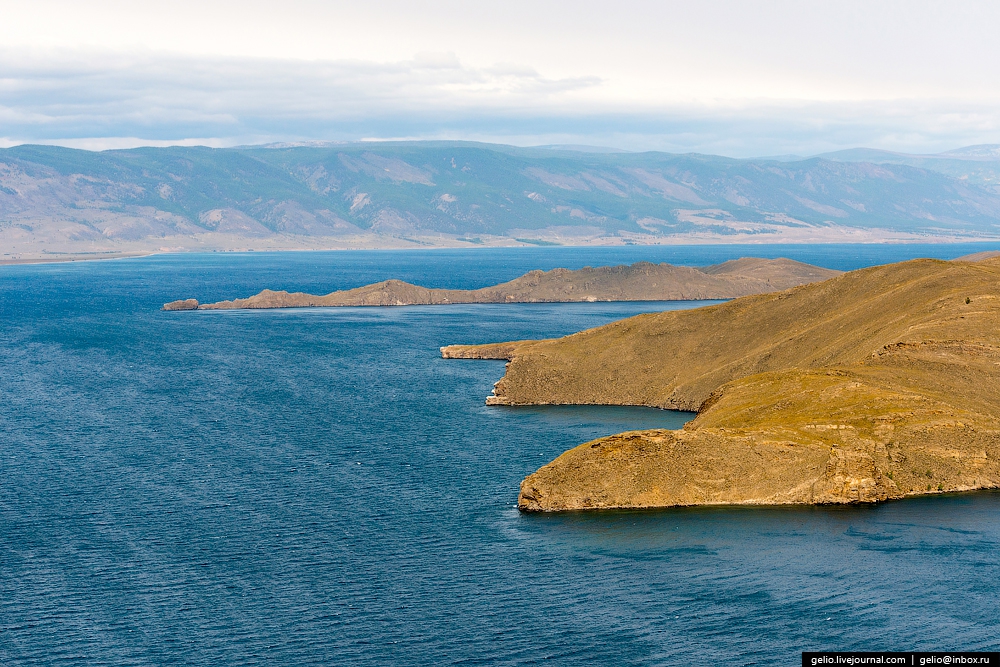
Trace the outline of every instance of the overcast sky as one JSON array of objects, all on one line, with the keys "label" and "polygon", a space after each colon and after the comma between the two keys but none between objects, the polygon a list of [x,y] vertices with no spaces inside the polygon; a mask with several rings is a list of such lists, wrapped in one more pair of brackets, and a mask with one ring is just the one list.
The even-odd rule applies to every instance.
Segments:
[{"label": "overcast sky", "polygon": [[636,150],[694,151],[738,156],[816,153],[859,145],[911,152],[934,152],[976,143],[1000,143],[1000,2],[735,2],[523,1],[471,2],[176,0],[171,2],[0,0],[0,145],[37,141],[89,148],[190,143],[219,146],[274,141],[415,138],[469,139],[520,144],[592,144]]}]

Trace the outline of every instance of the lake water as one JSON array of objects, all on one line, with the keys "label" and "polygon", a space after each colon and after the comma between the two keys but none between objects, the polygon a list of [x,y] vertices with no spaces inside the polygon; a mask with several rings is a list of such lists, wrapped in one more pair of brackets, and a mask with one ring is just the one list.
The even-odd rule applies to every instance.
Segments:
[{"label": "lake water", "polygon": [[483,400],[503,371],[503,362],[441,360],[440,345],[562,335],[641,312],[698,305],[687,303],[505,305],[162,313],[161,303],[186,296],[208,301],[252,294],[265,287],[323,292],[395,277],[431,286],[467,288],[494,284],[533,269],[651,260],[701,265],[746,255],[791,257],[843,269],[918,256],[954,257],[994,245],[534,249],[180,255],[100,262],[0,267],[0,665],[520,665],[797,664],[802,649],[996,650],[1000,645],[1000,494],[983,493],[916,499],[867,508],[722,508],[536,516],[516,511],[517,485],[525,475],[581,441],[631,428],[678,427],[691,415],[634,408],[487,408]]}]

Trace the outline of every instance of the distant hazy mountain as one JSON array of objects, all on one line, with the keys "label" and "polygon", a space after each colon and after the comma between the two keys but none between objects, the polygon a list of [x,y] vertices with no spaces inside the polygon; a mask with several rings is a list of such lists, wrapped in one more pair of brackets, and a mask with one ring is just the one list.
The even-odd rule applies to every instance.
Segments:
[{"label": "distant hazy mountain", "polygon": [[561,146],[530,148],[456,142],[286,145],[221,149],[178,147],[92,152],[45,146],[21,146],[0,151],[0,255],[170,248],[185,249],[355,247],[489,243],[621,243],[726,241],[866,240],[947,237],[1000,237],[1000,197],[989,147],[974,147],[939,156],[912,156],[862,149],[802,160],[743,160],[692,154],[601,152],[608,149]]},{"label": "distant hazy mountain", "polygon": [[820,155],[818,158],[846,162],[867,162],[877,164],[891,164],[911,166],[936,171],[962,181],[984,187],[993,192],[1000,192],[1000,145],[976,145],[932,155],[907,154],[874,149],[860,148],[844,150]]},{"label": "distant hazy mountain", "polygon": [[993,160],[1000,161],[1000,145],[994,144],[985,144],[961,148],[939,154],[942,157],[953,157],[982,160]]},{"label": "distant hazy mountain", "polygon": [[1000,161],[1000,144],[984,144],[965,147],[936,154],[909,154],[869,148],[855,148],[821,154],[813,157],[842,161],[892,162],[930,160]]},{"label": "distant hazy mountain", "polygon": [[537,148],[556,150],[563,150],[590,153],[627,153],[632,151],[611,147],[571,144],[554,144],[539,146]]}]

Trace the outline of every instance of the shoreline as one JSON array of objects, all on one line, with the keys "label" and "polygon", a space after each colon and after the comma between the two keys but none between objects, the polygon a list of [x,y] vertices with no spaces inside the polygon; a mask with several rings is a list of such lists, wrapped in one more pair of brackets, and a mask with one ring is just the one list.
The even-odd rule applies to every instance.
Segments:
[{"label": "shoreline", "polygon": [[136,251],[131,252],[87,253],[67,253],[63,256],[7,259],[0,259],[0,266],[17,265],[59,263],[133,258],[148,257],[159,253],[151,251]]},{"label": "shoreline", "polygon": [[[547,247],[531,244],[451,246],[447,245],[364,247],[298,248],[273,248],[191,249],[149,250],[67,253],[54,253],[44,256],[9,258],[0,258],[0,266],[24,265],[138,258],[164,254],[207,254],[296,253],[329,252],[443,250],[541,248],[555,249],[648,247],[652,248],[673,247],[728,246],[756,246],[765,247],[773,245],[785,246],[835,245],[885,246],[932,245],[936,246],[986,244],[1000,244],[1000,240],[974,240],[939,238],[923,239],[860,241],[832,241],[824,240],[811,242],[791,241],[756,242],[734,241],[723,243],[701,242],[688,239],[686,243],[585,244],[555,244]],[[983,254],[1000,250],[985,250],[975,254]]]}]

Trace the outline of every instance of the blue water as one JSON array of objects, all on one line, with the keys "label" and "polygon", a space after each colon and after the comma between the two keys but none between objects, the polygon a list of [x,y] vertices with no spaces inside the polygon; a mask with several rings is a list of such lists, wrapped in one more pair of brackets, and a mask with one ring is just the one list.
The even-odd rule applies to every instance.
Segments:
[{"label": "blue water", "polygon": [[476,287],[512,278],[529,269],[648,260],[702,265],[744,255],[787,256],[843,269],[923,255],[952,257],[986,248],[936,245],[464,250],[460,251],[178,255],[102,262],[0,267],[0,665],[323,665],[557,664],[561,665],[798,664],[800,651],[825,649],[980,650],[1000,647],[1000,494],[977,493],[846,508],[723,508],[537,516],[519,514],[515,505],[519,480],[572,445],[631,427],[679,427],[689,414],[630,408],[487,408],[483,402],[504,363],[441,360],[439,345],[561,335],[640,312],[691,306],[678,303],[486,305],[423,308],[162,312],[157,307],[167,300],[193,296],[205,301],[251,294],[264,287],[328,291],[394,276],[432,286]]}]

